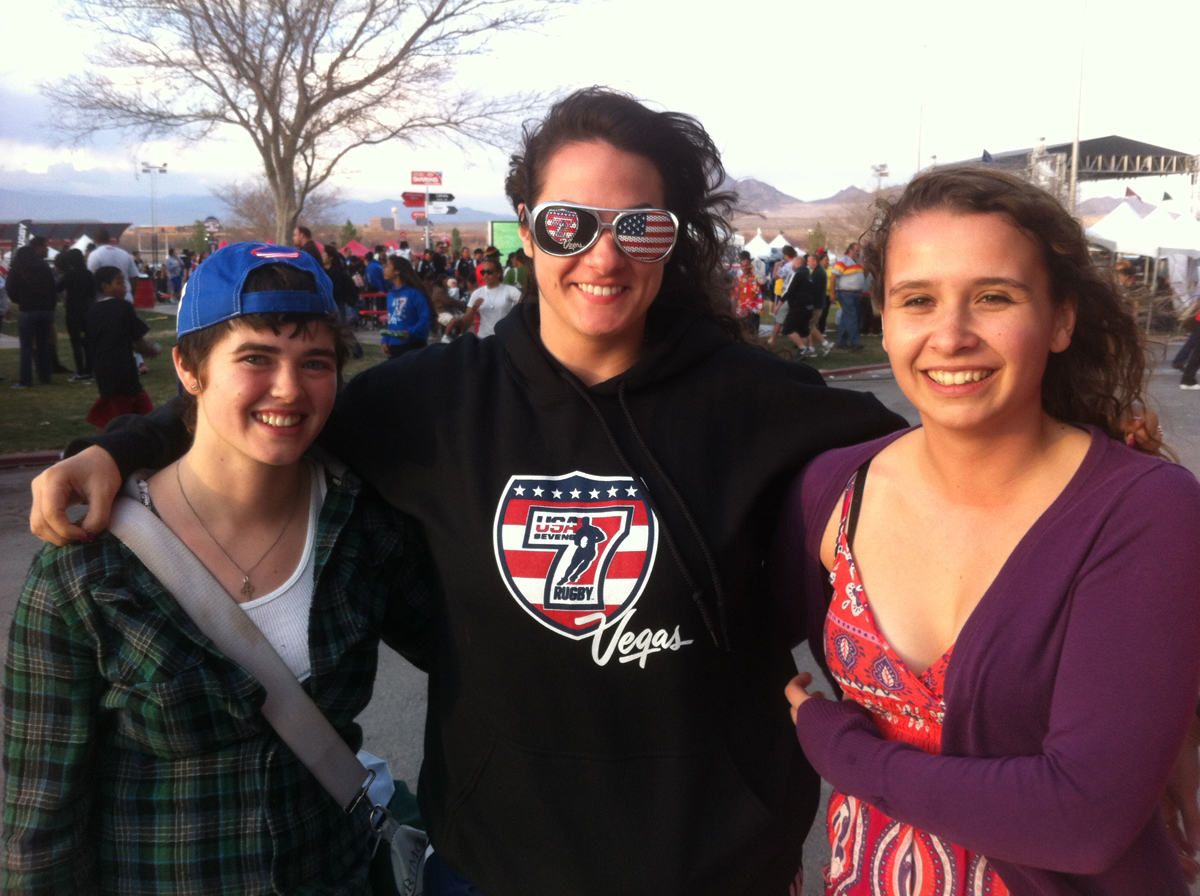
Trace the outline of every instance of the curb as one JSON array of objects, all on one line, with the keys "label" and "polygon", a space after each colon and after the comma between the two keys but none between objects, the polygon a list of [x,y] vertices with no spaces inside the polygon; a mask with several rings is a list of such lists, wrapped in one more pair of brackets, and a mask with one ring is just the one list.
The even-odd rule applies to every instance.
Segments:
[{"label": "curb", "polygon": [[824,369],[819,371],[824,377],[829,378],[844,375],[849,375],[891,369],[891,365],[886,363],[881,364],[867,365],[852,367],[829,369]]},{"label": "curb", "polygon": [[27,466],[45,466],[59,461],[62,457],[62,451],[41,451],[39,452],[29,452],[0,455],[0,469]]}]

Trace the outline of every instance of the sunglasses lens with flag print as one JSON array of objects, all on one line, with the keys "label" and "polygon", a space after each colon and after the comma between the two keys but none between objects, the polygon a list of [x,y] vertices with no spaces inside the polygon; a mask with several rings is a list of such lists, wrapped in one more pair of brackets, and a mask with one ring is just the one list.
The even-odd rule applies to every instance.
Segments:
[{"label": "sunglasses lens with flag print", "polygon": [[[671,212],[658,209],[606,209],[555,202],[541,203],[531,211],[531,233],[540,250],[550,255],[564,257],[580,254],[591,247],[604,229],[610,229],[617,246],[629,257],[642,262],[656,262],[666,258],[674,246],[678,230],[677,220]],[[615,216],[611,223],[602,222],[599,212],[612,212]]]}]

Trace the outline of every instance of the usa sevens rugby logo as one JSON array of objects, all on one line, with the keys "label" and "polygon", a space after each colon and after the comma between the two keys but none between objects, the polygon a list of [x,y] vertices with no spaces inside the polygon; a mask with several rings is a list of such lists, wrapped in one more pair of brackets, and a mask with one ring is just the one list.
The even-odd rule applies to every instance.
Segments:
[{"label": "usa sevens rugby logo", "polygon": [[494,536],[497,562],[510,593],[527,612],[544,625],[571,638],[581,639],[613,623],[634,605],[645,586],[654,563],[657,543],[657,523],[635,482],[627,477],[602,477],[576,472],[557,477],[515,476],[510,479],[497,510]]}]

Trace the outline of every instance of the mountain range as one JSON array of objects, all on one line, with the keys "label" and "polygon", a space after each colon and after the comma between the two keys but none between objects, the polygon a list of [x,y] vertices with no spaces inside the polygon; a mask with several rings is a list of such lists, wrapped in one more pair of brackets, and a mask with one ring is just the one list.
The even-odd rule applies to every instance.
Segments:
[{"label": "mountain range", "polygon": [[[132,222],[143,227],[150,223],[150,202],[147,196],[88,196],[46,191],[0,189],[0,221],[35,220]],[[769,184],[751,177],[736,179],[727,177],[721,188],[737,193],[736,215],[766,215],[805,206],[863,204],[870,201],[872,195],[851,185],[832,196],[807,202],[786,194]],[[157,200],[157,220],[162,225],[184,225],[211,215],[223,219],[228,217],[229,210],[222,201],[213,196],[165,195]],[[369,201],[346,199],[333,208],[329,223],[340,223],[348,220],[360,226],[374,217],[390,217],[393,206],[400,209],[400,227],[411,221],[410,209],[404,209],[402,200],[395,199]],[[454,216],[431,216],[432,223],[440,226],[479,223],[491,220],[516,220],[510,211],[460,207]]]},{"label": "mountain range", "polygon": [[[151,222],[149,197],[72,195],[64,193],[0,189],[0,221],[35,220],[132,222],[143,227]],[[222,201],[212,196],[167,195],[157,200],[157,220],[162,225],[183,225],[212,216],[226,218],[229,210]],[[371,202],[348,199],[336,205],[331,217],[336,224],[348,220],[361,225],[373,217],[390,217],[392,207],[399,208],[402,226],[412,220],[400,199],[383,199]],[[455,223],[478,223],[493,220],[516,220],[511,213],[459,207],[457,214],[450,216],[431,215],[433,224],[451,226]]]}]

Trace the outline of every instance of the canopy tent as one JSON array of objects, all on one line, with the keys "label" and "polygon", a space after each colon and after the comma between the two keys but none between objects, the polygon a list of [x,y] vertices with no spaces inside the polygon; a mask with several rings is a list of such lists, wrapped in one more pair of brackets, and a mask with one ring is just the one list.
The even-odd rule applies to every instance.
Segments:
[{"label": "canopy tent", "polygon": [[1145,241],[1146,234],[1143,225],[1143,220],[1127,202],[1121,202],[1107,215],[1086,230],[1086,234],[1090,241],[1104,246],[1109,249],[1136,255],[1152,255],[1158,247],[1148,247]]},{"label": "canopy tent", "polygon": [[364,257],[370,251],[367,247],[356,240],[351,240],[340,248],[343,255],[353,255],[359,257]]},{"label": "canopy tent", "polygon": [[752,258],[767,258],[771,256],[772,252],[772,247],[763,238],[761,232],[761,228],[758,227],[756,235],[744,245],[743,250],[749,252]]},{"label": "canopy tent", "polygon": [[1166,272],[1178,300],[1185,303],[1200,270],[1200,224],[1189,215],[1178,215],[1160,205],[1144,219],[1144,223],[1151,229],[1153,240],[1159,244],[1158,256],[1160,260],[1158,270],[1162,272],[1162,263],[1166,262]]},{"label": "canopy tent", "polygon": [[75,243],[80,239],[85,237],[94,242],[93,236],[101,228],[107,229],[112,239],[118,239],[131,224],[127,223],[81,222],[40,222],[27,220],[22,222],[0,223],[0,244],[12,244],[17,238],[20,224],[25,223],[28,236],[37,235],[45,237],[49,243],[61,245]]},{"label": "canopy tent", "polygon": [[770,248],[775,249],[779,249],[792,244],[787,239],[781,230],[777,237],[769,243]]}]

